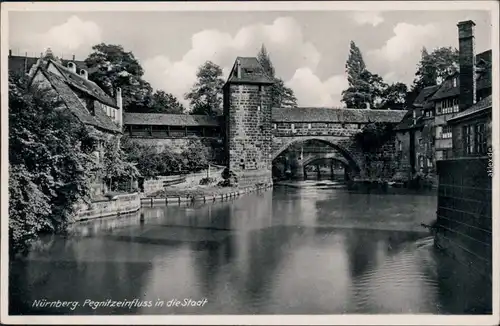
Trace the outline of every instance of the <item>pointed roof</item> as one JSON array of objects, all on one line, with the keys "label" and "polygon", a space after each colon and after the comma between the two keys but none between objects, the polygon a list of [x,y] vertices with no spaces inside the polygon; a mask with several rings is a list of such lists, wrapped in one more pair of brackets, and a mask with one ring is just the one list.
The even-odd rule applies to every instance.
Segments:
[{"label": "pointed roof", "polygon": [[259,62],[256,57],[237,57],[234,64],[226,84],[233,83],[258,84],[273,84],[274,82],[265,72],[263,66]]}]

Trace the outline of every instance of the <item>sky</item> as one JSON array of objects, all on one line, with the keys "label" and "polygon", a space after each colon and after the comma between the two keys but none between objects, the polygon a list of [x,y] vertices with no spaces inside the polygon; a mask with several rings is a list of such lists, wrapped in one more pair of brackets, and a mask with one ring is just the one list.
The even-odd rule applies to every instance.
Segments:
[{"label": "sky", "polygon": [[472,19],[476,24],[476,53],[491,49],[491,19],[489,11],[435,11],[266,11],[244,12],[240,11],[182,12],[9,12],[9,46],[15,54],[38,56],[49,46],[57,57],[69,58],[74,54],[79,61],[85,59],[91,51],[92,46],[101,42],[122,45],[126,51],[131,51],[140,62],[145,71],[144,79],[150,82],[155,89],[161,89],[178,97],[181,102],[187,104],[183,96],[195,82],[197,68],[209,59],[222,67],[226,78],[237,56],[256,56],[262,44],[266,46],[278,76],[295,92],[299,106],[315,106],[328,107],[341,106],[341,91],[347,88],[345,68],[351,40],[355,42],[362,52],[368,70],[382,76],[387,83],[402,82],[411,85],[420,56],[421,49],[425,46],[430,52],[437,47],[448,46],[458,47],[458,33],[456,25],[460,21]]}]

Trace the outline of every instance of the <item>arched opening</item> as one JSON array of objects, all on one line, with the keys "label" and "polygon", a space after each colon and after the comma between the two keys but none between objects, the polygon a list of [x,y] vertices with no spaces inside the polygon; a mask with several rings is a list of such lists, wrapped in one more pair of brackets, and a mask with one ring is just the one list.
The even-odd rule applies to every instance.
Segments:
[{"label": "arched opening", "polygon": [[304,162],[304,175],[303,180],[312,180],[321,181],[327,180],[337,182],[347,182],[352,179],[352,172],[350,167],[347,161],[342,159],[335,158],[322,157],[312,158]]},{"label": "arched opening", "polygon": [[276,180],[291,180],[289,179],[303,180],[306,173],[304,163],[308,163],[312,158],[326,158],[327,155],[334,155],[328,158],[337,158],[342,161],[347,168],[345,170],[349,172],[349,178],[354,174],[359,174],[360,170],[360,166],[349,152],[341,145],[324,139],[313,137],[295,139],[284,144],[273,153],[273,178]]}]

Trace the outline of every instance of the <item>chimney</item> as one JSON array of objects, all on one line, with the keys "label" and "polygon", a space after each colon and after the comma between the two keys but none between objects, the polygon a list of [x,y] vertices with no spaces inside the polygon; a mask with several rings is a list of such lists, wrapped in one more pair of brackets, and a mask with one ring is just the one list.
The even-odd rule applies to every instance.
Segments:
[{"label": "chimney", "polygon": [[467,109],[475,103],[476,95],[475,63],[475,46],[474,29],[475,23],[471,20],[458,22],[459,46],[459,64],[460,72],[459,76],[460,90],[459,101],[460,111]]},{"label": "chimney", "polygon": [[12,55],[12,51],[13,50],[9,49],[9,57],[13,56]]},{"label": "chimney", "polygon": [[67,66],[68,70],[76,74],[76,67],[75,63],[72,62],[68,62]]},{"label": "chimney", "polygon": [[238,79],[241,78],[241,63],[239,59],[238,58],[236,63],[237,65],[237,76],[236,76]]},{"label": "chimney", "polygon": [[116,93],[116,101],[118,108],[118,114],[117,121],[121,129],[123,125],[123,117],[122,98],[122,93],[121,88],[116,88],[115,95]]},{"label": "chimney", "polygon": [[80,72],[80,77],[81,75],[84,79],[88,80],[88,72],[87,70],[81,69]]},{"label": "chimney", "polygon": [[73,53],[72,57],[72,61],[75,61],[75,55]]}]

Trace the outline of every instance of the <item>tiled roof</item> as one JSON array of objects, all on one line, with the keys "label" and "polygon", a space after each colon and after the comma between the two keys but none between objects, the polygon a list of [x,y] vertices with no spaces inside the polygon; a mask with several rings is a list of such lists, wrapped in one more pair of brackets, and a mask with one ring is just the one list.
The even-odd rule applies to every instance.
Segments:
[{"label": "tiled roof", "polygon": [[401,131],[406,130],[423,127],[424,123],[423,118],[423,116],[416,117],[414,122],[413,115],[413,110],[409,109],[411,110],[406,111],[406,113],[403,119],[393,130],[397,130]]},{"label": "tiled roof", "polygon": [[329,122],[352,123],[386,122],[399,123],[407,112],[403,110],[383,110],[361,109],[329,108],[312,108],[300,107],[298,108],[273,108],[272,113],[272,118],[273,122]]},{"label": "tiled roof", "polygon": [[[254,57],[237,57],[230,74],[227,83],[244,83],[265,84],[269,84],[273,83],[272,78],[268,77],[259,61]],[[241,75],[238,79],[237,74],[237,70],[238,62],[240,63],[240,67]]]},{"label": "tiled roof", "polygon": [[[491,49],[483,52],[476,55],[476,61],[477,65],[482,67],[484,71],[478,71],[476,82],[476,89],[479,90],[489,88],[492,86],[491,65],[492,54]],[[458,96],[460,93],[460,83],[459,72],[455,73],[444,80],[439,89],[434,95],[431,100],[435,100],[442,99],[450,97]],[[457,79],[456,87],[453,87],[453,78],[456,77]]]},{"label": "tiled roof", "polygon": [[217,118],[205,115],[170,114],[152,113],[139,113],[123,112],[123,119],[124,125],[157,125],[180,126],[207,126],[216,127],[221,125]]},{"label": "tiled roof", "polygon": [[492,95],[489,95],[475,104],[469,108],[459,113],[453,117],[448,120],[448,122],[456,121],[466,117],[468,117],[476,113],[477,113],[491,109],[492,105]]},{"label": "tiled roof", "polygon": [[[13,55],[8,57],[8,68],[9,72],[28,73],[33,65],[38,62],[39,58],[33,57],[21,56],[17,56]],[[86,70],[88,69],[84,61],[78,61],[64,60],[63,58],[62,62],[65,67],[69,61],[74,62],[76,65],[78,70],[84,69]]]},{"label": "tiled roof", "polygon": [[[431,100],[436,100],[450,97],[457,96],[460,94],[460,82],[459,73],[457,72],[449,76],[444,80],[435,94],[432,96]],[[456,87],[453,87],[453,80],[455,77],[457,81],[456,83]]]},{"label": "tiled roof", "polygon": [[433,94],[439,89],[439,85],[432,85],[434,86],[429,86],[422,89],[421,91],[415,99],[413,103],[413,106],[420,107],[424,107],[425,105]]},{"label": "tiled roof", "polygon": [[68,85],[65,79],[57,75],[42,68],[40,68],[42,72],[62,99],[65,104],[71,111],[82,123],[94,126],[98,128],[118,133],[122,131],[119,128],[102,110],[96,109],[94,115],[92,115],[73,91]]},{"label": "tiled roof", "polygon": [[57,62],[53,60],[49,62],[53,64],[65,78],[68,83],[72,86],[82,91],[95,98],[101,102],[107,105],[112,107],[117,108],[117,105],[114,99],[104,92],[96,83],[68,70],[68,69]]}]

